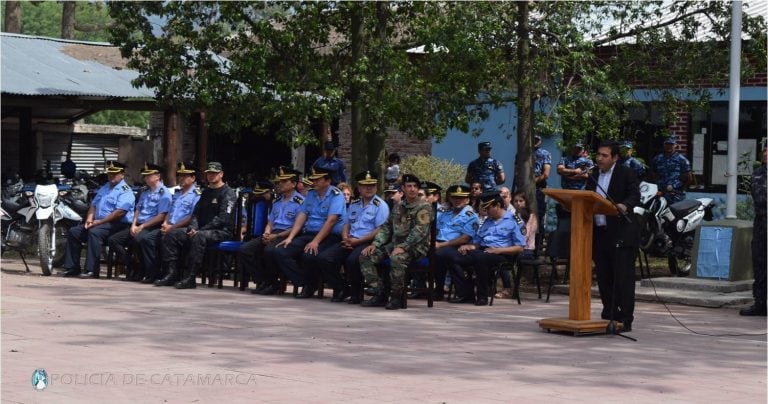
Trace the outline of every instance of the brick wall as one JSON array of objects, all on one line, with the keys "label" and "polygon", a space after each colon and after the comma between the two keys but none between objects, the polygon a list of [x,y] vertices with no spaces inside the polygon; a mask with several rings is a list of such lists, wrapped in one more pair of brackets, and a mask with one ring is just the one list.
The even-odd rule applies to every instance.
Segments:
[{"label": "brick wall", "polygon": [[676,120],[669,128],[672,134],[678,136],[678,146],[681,154],[687,154],[688,148],[688,138],[690,135],[690,114],[688,111],[687,106],[683,103],[678,103],[678,108],[676,112]]},{"label": "brick wall", "polygon": [[[387,154],[394,152],[398,153],[401,158],[408,155],[431,155],[432,144],[431,139],[423,140],[410,137],[404,132],[394,129],[389,129],[387,138],[385,141],[385,149]],[[343,160],[347,167],[351,167],[351,115],[350,111],[346,111],[339,117],[339,127],[338,131],[339,137],[339,142],[338,157]]]}]

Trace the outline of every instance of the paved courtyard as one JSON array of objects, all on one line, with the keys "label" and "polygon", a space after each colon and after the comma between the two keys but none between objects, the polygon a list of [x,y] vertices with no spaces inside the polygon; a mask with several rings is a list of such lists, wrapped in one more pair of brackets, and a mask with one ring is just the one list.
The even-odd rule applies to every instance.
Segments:
[{"label": "paved courtyard", "polygon": [[[223,290],[203,288],[183,291],[105,279],[89,280],[39,276],[39,267],[26,274],[19,260],[2,260],[2,286],[2,402],[44,403],[96,402],[100,403],[315,402],[536,403],[611,402],[634,403],[766,403],[766,318],[743,318],[732,308],[716,309],[669,305],[676,317],[696,332],[712,334],[759,334],[751,336],[698,336],[681,327],[659,303],[638,303],[632,341],[616,336],[572,336],[539,331],[536,321],[542,318],[567,316],[567,296],[556,295],[550,304],[525,294],[522,306],[510,300],[497,301],[492,308],[438,302],[430,310],[423,300],[411,301],[408,310],[393,311],[330,303],[328,299],[297,300],[289,296],[258,297],[226,286]],[[45,390],[35,391],[31,384],[33,371],[45,368],[50,382]],[[600,303],[592,300],[592,316],[599,315]]]}]

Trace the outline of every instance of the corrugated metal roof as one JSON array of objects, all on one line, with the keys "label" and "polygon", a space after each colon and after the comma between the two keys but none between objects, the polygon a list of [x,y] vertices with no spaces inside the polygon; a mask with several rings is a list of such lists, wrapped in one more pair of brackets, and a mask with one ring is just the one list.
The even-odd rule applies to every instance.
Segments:
[{"label": "corrugated metal roof", "polygon": [[[3,94],[11,94],[35,96],[54,95],[69,95],[117,98],[154,98],[155,92],[145,87],[134,88],[130,82],[138,76],[138,72],[123,68],[125,61],[120,58],[117,48],[107,43],[72,41],[51,38],[2,33],[0,37],[0,88]],[[110,59],[115,63],[109,64]]]}]

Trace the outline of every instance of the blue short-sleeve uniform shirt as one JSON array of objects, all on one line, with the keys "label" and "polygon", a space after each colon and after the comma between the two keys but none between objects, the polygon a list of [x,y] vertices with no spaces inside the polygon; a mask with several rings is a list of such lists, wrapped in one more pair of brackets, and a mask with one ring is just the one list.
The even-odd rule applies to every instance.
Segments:
[{"label": "blue short-sleeve uniform shirt", "polygon": [[110,187],[110,183],[104,184],[98,191],[92,202],[95,209],[94,220],[100,220],[108,216],[118,209],[125,210],[126,214],[119,220],[123,223],[132,223],[135,203],[135,197],[131,188],[123,180],[113,187]]},{"label": "blue short-sleeve uniform shirt", "polygon": [[138,213],[137,223],[141,225],[159,214],[169,212],[172,201],[172,196],[169,190],[161,182],[155,191],[148,188],[143,191],[136,206]]},{"label": "blue short-sleeve uniform shirt", "polygon": [[351,203],[348,209],[347,218],[350,225],[350,237],[355,238],[361,238],[382,225],[387,221],[390,212],[389,207],[385,201],[376,194],[367,205],[363,207],[363,200],[361,199]]},{"label": "blue short-sleeve uniform shirt", "polygon": [[346,212],[346,203],[343,193],[337,188],[333,186],[329,186],[322,200],[315,189],[310,190],[302,206],[302,211],[308,216],[304,226],[305,231],[311,233],[317,233],[322,227],[329,215],[338,215],[338,219],[335,224],[332,230],[332,234],[339,235],[345,222]]},{"label": "blue short-sleeve uniform shirt", "polygon": [[452,209],[439,210],[436,217],[437,234],[436,239],[440,241],[450,241],[463,235],[468,235],[471,239],[475,234],[479,225],[479,219],[477,215],[474,211],[471,206],[467,205],[461,209],[459,213],[454,215]]},{"label": "blue short-sleeve uniform shirt", "polygon": [[195,206],[199,200],[201,195],[199,190],[194,185],[185,193],[180,189],[174,194],[169,216],[168,223],[172,225],[176,224],[192,214]]},{"label": "blue short-sleeve uniform shirt", "polygon": [[473,242],[483,247],[488,247],[501,248],[515,246],[525,247],[526,243],[520,227],[517,222],[514,216],[511,212],[507,211],[501,219],[495,220],[490,217],[488,217],[478,231],[476,236]]},{"label": "blue short-sleeve uniform shirt", "polygon": [[268,220],[272,225],[272,232],[279,232],[292,228],[297,216],[301,211],[305,198],[299,193],[294,191],[290,198],[286,200],[283,196],[273,203],[271,212],[270,212]]}]

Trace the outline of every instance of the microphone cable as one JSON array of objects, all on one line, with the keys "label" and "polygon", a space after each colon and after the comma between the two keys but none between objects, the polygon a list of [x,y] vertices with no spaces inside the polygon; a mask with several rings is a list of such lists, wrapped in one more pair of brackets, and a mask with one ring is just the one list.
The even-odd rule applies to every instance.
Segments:
[{"label": "microphone cable", "polygon": [[764,336],[768,335],[768,332],[758,333],[748,333],[732,334],[728,333],[720,334],[712,334],[699,332],[690,328],[684,324],[681,320],[677,318],[668,306],[659,296],[656,289],[653,281],[649,273],[649,280],[652,286],[657,302],[662,304],[665,308],[671,317],[682,327],[691,333],[702,336],[713,337],[732,337],[755,336]]}]

